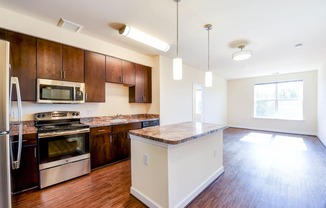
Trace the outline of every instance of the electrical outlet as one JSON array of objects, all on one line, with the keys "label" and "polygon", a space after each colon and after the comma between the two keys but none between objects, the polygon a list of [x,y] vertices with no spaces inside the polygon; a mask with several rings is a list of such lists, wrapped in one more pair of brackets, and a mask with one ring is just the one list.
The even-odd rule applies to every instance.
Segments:
[{"label": "electrical outlet", "polygon": [[218,149],[214,148],[214,157],[218,156],[217,155],[217,150]]},{"label": "electrical outlet", "polygon": [[144,165],[148,166],[149,164],[149,155],[145,153],[144,152],[143,159]]}]

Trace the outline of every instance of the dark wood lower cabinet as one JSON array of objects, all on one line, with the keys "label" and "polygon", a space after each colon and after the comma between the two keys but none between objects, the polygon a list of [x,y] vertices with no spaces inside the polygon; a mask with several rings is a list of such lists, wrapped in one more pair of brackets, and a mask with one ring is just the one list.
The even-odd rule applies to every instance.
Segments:
[{"label": "dark wood lower cabinet", "polygon": [[116,125],[103,127],[91,128],[90,138],[91,152],[91,167],[92,169],[96,168],[115,162],[125,159],[130,158],[130,145],[129,130],[137,129],[141,129],[141,122],[135,123]]},{"label": "dark wood lower cabinet", "polygon": [[[23,141],[22,152],[21,157],[20,168],[11,171],[12,179],[12,192],[15,193],[34,188],[38,187],[38,168],[37,157],[36,150],[37,152],[36,138],[36,134],[31,134],[29,135],[24,135],[23,137]],[[16,151],[18,147],[18,145],[14,145],[13,147],[14,151]]]}]

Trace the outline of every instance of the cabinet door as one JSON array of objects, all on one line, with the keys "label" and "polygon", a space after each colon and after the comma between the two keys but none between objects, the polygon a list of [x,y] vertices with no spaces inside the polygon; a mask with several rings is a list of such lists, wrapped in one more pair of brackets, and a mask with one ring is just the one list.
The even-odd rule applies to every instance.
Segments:
[{"label": "cabinet door", "polygon": [[53,42],[41,39],[37,39],[37,77],[40,78],[59,80],[61,80],[63,76],[62,71],[62,45],[58,43]]},{"label": "cabinet door", "polygon": [[108,56],[106,56],[106,81],[112,83],[122,83],[122,63],[121,59],[116,58]]},{"label": "cabinet door", "polygon": [[[36,38],[29,36],[13,32],[8,31],[7,36],[8,40],[10,43],[10,55],[11,71],[11,75],[19,78],[21,94],[22,101],[35,101],[36,83]],[[13,100],[16,100],[16,93],[14,89],[13,96]]]},{"label": "cabinet door", "polygon": [[[38,187],[38,168],[37,157],[36,134],[31,134],[27,135],[23,135],[23,144],[21,157],[20,168],[11,171],[12,177],[12,190],[14,193],[29,189],[36,187]],[[14,143],[13,149],[14,147],[15,151],[18,147],[17,143]],[[15,136],[15,140],[17,139]]]},{"label": "cabinet door", "polygon": [[135,80],[135,86],[133,86],[129,87],[129,102],[132,103],[150,103],[152,102],[152,98],[151,93],[152,95],[151,82],[151,68],[146,66],[138,65],[140,64],[135,64],[136,75]]},{"label": "cabinet door", "polygon": [[153,102],[152,101],[152,79],[151,68],[146,66],[144,66],[144,102],[149,103]]},{"label": "cabinet door", "polygon": [[135,87],[135,102],[140,103],[144,102],[145,98],[145,80],[145,71],[142,65],[136,64],[136,68],[135,66],[136,71],[136,75],[135,80],[136,80]]},{"label": "cabinet door", "polygon": [[133,86],[131,85],[135,85],[135,68],[134,63],[128,61],[122,60],[122,69],[123,75],[122,80],[123,78],[123,84]]},{"label": "cabinet door", "polygon": [[114,141],[115,153],[114,157],[115,161],[116,161],[128,158],[130,157],[130,141],[128,133],[128,131],[124,132],[121,132],[113,134],[114,139],[112,140]]},{"label": "cabinet door", "polygon": [[97,134],[99,135],[91,136],[90,140],[91,148],[91,168],[93,169],[107,164],[113,161],[113,154],[111,150],[111,146],[112,139],[110,135],[111,134]]},{"label": "cabinet door", "polygon": [[85,81],[84,76],[84,50],[77,48],[65,45],[62,46],[63,56],[63,60],[62,58],[63,64],[63,69],[62,67],[63,73],[63,80],[68,81],[77,82],[81,82],[83,83]]},{"label": "cabinet door", "polygon": [[105,57],[104,55],[92,52],[86,51],[85,54],[85,78],[86,98],[86,102],[105,102]]}]

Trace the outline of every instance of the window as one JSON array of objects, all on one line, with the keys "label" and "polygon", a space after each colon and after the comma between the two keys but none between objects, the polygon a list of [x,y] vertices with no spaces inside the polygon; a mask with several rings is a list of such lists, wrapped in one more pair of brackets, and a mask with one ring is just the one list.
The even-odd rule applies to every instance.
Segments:
[{"label": "window", "polygon": [[254,84],[254,117],[259,118],[271,118],[278,119],[299,120],[303,120],[303,104],[302,100],[303,94],[303,80],[297,80],[295,81],[291,81],[271,83]]}]

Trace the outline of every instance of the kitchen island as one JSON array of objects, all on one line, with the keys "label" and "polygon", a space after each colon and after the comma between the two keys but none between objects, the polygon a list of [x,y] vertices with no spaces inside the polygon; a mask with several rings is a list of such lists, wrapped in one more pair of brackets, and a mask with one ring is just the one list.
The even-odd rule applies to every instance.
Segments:
[{"label": "kitchen island", "polygon": [[131,194],[150,207],[184,207],[224,172],[223,161],[223,131],[226,127],[221,125],[195,122],[185,122],[177,124],[153,127],[130,131],[131,145],[131,169],[132,175]]}]

